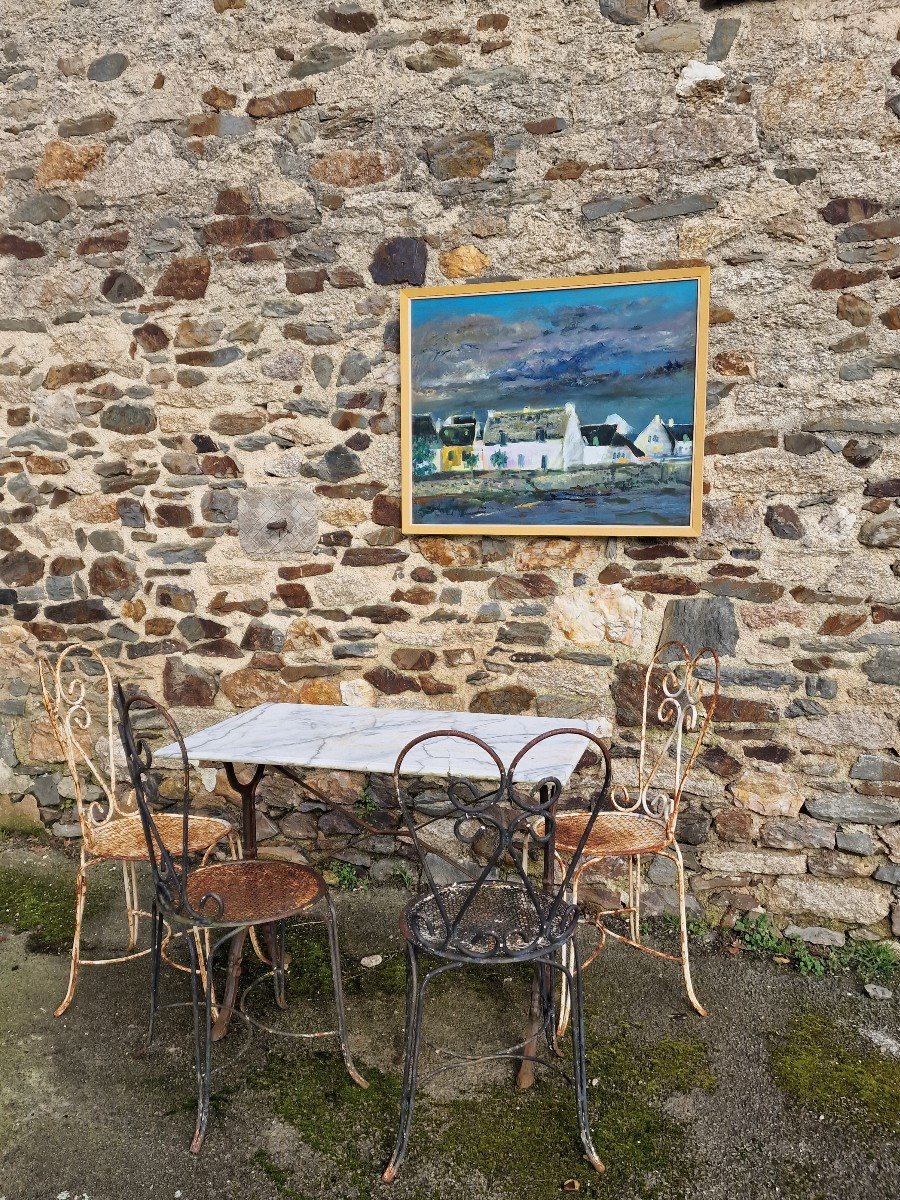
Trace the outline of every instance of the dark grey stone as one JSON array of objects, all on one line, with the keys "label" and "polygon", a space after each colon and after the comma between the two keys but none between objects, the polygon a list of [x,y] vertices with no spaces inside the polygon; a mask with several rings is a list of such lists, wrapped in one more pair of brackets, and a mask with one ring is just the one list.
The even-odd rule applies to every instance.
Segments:
[{"label": "dark grey stone", "polygon": [[357,454],[341,444],[326,452],[315,464],[305,467],[303,474],[313,476],[327,482],[338,482],[353,477],[362,473],[362,464]]},{"label": "dark grey stone", "polygon": [[806,695],[811,698],[819,698],[829,700],[834,699],[837,693],[837,682],[829,677],[821,675],[811,675],[806,678],[805,685]]},{"label": "dark grey stone", "polygon": [[862,831],[839,831],[836,836],[836,848],[842,852],[865,856],[873,855],[876,850],[875,842],[871,835]]},{"label": "dark grey stone", "polygon": [[874,874],[874,878],[879,881],[888,883],[895,886],[900,885],[900,864],[887,864],[878,868]]},{"label": "dark grey stone", "polygon": [[35,333],[42,333],[46,331],[46,327],[43,322],[35,318],[22,318],[2,317],[0,320],[0,331]]},{"label": "dark grey stone", "polygon": [[38,225],[50,222],[58,222],[64,219],[71,211],[71,206],[63,197],[51,194],[38,194],[27,199],[20,204],[13,213],[12,224],[20,224],[24,223]]},{"label": "dark grey stone", "polygon": [[737,643],[738,631],[732,602],[727,597],[672,599],[667,603],[659,645],[671,641],[683,643],[692,655],[706,647],[713,649],[720,657],[734,655]]},{"label": "dark grey stone", "polygon": [[603,197],[589,201],[582,205],[581,211],[583,216],[586,220],[596,220],[607,216],[632,210],[648,202],[639,196],[626,195],[617,197]]},{"label": "dark grey stone", "polygon": [[819,171],[815,168],[794,166],[795,167],[775,168],[774,173],[775,177],[782,179],[795,186],[811,180],[817,177]]},{"label": "dark grey stone", "polygon": [[824,796],[807,801],[805,807],[810,815],[820,820],[852,824],[862,824],[879,826],[892,824],[900,822],[900,799],[865,797],[849,793],[844,795]]},{"label": "dark grey stone", "polygon": [[868,781],[885,782],[900,782],[900,757],[892,756],[881,756],[862,753],[850,769],[850,778]]},{"label": "dark grey stone", "polygon": [[643,222],[676,217],[709,211],[717,207],[717,201],[708,195],[692,194],[654,204],[640,206],[624,213],[625,217],[632,222]]},{"label": "dark grey stone", "polygon": [[359,351],[351,351],[344,357],[340,369],[338,383],[342,384],[353,385],[361,381],[369,372],[371,368],[371,362],[365,354]]},{"label": "dark grey stone", "polygon": [[333,360],[326,354],[321,353],[313,355],[311,364],[314,376],[319,384],[323,389],[328,387],[332,377],[334,365]]},{"label": "dark grey stone", "polygon": [[739,18],[721,18],[716,21],[713,33],[707,48],[707,62],[723,62],[727,58],[739,31],[741,23]]},{"label": "dark grey stone", "polygon": [[639,25],[647,18],[649,9],[649,0],[599,0],[599,8],[602,16],[615,23],[623,25]]},{"label": "dark grey stone", "polygon": [[376,646],[371,642],[345,642],[334,645],[332,649],[333,658],[343,659],[373,657],[377,656],[378,651]]},{"label": "dark grey stone", "polygon": [[100,82],[109,82],[119,77],[129,65],[129,60],[127,56],[118,52],[112,52],[101,56],[91,62],[87,74],[89,80]]},{"label": "dark grey stone", "polygon": [[353,58],[353,51],[340,46],[321,43],[309,48],[302,57],[294,62],[290,69],[289,74],[292,78],[301,79],[321,73],[325,73],[343,65]]},{"label": "dark grey stone", "polygon": [[873,658],[862,667],[863,672],[871,682],[881,684],[900,685],[900,648],[884,647],[877,651]]},{"label": "dark grey stone", "polygon": [[13,435],[7,440],[6,445],[8,449],[35,447],[41,449],[52,452],[64,452],[68,445],[67,440],[63,435],[40,429],[32,429]]}]

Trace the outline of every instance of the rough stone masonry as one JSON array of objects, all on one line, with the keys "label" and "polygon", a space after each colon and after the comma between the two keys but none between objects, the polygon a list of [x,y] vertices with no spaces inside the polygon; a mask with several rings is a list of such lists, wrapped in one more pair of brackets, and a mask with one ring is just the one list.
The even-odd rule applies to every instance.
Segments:
[{"label": "rough stone masonry", "polygon": [[[3,199],[0,214],[2,728],[0,782],[6,820],[41,817],[60,837],[76,834],[58,754],[40,710],[34,657],[76,640],[99,648],[120,676],[166,701],[189,730],[266,699],[615,717],[615,763],[624,770],[633,756],[640,671],[663,635],[714,643],[722,656],[725,698],[680,823],[695,903],[727,919],[758,904],[791,921],[863,936],[900,935],[900,771],[897,688],[900,678],[900,196],[900,5],[886,0],[521,0],[504,12],[486,2],[214,0],[96,5],[26,1],[0,16]],[[713,266],[704,531],[699,540],[404,538],[399,529],[397,292],[402,285],[569,275],[699,262]],[[385,833],[352,838],[353,825],[280,784],[266,785],[259,834],[282,854],[300,837],[325,861],[343,859],[383,880],[400,867],[382,782],[371,780],[364,808]],[[336,797],[358,801],[363,781],[336,775],[317,781]],[[223,776],[205,770],[200,803],[230,804]],[[651,867],[656,910],[672,904],[671,879],[659,863]]]}]

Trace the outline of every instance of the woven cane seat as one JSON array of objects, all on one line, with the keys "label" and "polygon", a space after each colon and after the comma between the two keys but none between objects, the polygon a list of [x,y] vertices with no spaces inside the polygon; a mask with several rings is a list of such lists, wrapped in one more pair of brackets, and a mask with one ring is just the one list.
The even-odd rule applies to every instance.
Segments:
[{"label": "woven cane seat", "polygon": [[[521,884],[498,882],[483,883],[463,917],[459,927],[445,945],[447,929],[433,893],[418,896],[406,909],[401,927],[407,938],[432,953],[502,960],[517,956],[533,956],[565,943],[573,934],[578,918],[577,908],[561,902],[552,918],[548,920],[552,899],[537,893],[538,910]],[[472,883],[458,883],[437,890],[451,924],[473,890]]]},{"label": "woven cane seat", "polygon": [[[312,868],[294,863],[253,859],[212,865],[191,871],[188,876],[186,890],[188,902],[194,910],[206,916],[215,924],[248,925],[283,920],[301,914],[325,894],[326,886],[322,876]],[[224,905],[220,915],[214,902],[203,903],[204,896],[218,896]]]},{"label": "woven cane seat", "polygon": [[[601,812],[597,816],[583,851],[583,858],[598,858],[610,856],[626,856],[657,852],[667,845],[664,823],[640,813],[622,812]],[[557,816],[555,844],[557,852],[565,856],[576,852],[590,814],[585,812],[567,812]]]},{"label": "woven cane seat", "polygon": [[[86,848],[94,857],[122,859],[134,861],[147,861],[148,855],[146,838],[140,816],[134,814],[116,818],[92,830],[86,840]],[[227,836],[231,830],[231,824],[224,819],[200,816],[189,816],[187,837],[191,854],[202,854]],[[154,820],[161,839],[173,857],[182,854],[183,816],[176,813],[156,813]]]}]

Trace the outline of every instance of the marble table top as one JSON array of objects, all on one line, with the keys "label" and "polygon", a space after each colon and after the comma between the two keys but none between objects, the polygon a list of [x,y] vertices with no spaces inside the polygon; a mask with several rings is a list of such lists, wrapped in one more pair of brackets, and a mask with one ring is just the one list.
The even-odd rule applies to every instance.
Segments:
[{"label": "marble table top", "polygon": [[[507,767],[517,752],[536,735],[556,729],[580,729],[609,738],[612,728],[607,720],[583,720],[386,708],[267,703],[236,715],[184,739],[190,762],[229,762],[391,774],[401,748],[414,737],[425,732],[452,729],[476,735],[492,747]],[[419,745],[404,760],[402,775],[441,778],[456,777],[487,780],[497,778],[497,769],[480,748],[461,739],[446,738]],[[524,758],[515,775],[521,781],[551,777],[566,783],[591,742],[573,734],[555,737],[539,744]],[[179,753],[176,743],[155,752],[157,758],[177,758]]]}]

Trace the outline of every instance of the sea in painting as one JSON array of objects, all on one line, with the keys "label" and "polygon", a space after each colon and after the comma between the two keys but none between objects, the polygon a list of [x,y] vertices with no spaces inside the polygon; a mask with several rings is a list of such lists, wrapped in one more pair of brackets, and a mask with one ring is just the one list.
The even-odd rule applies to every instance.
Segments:
[{"label": "sea in painting", "polygon": [[696,278],[412,299],[410,312],[412,479],[413,522],[425,525],[594,526],[689,526],[690,520],[699,283]]}]

